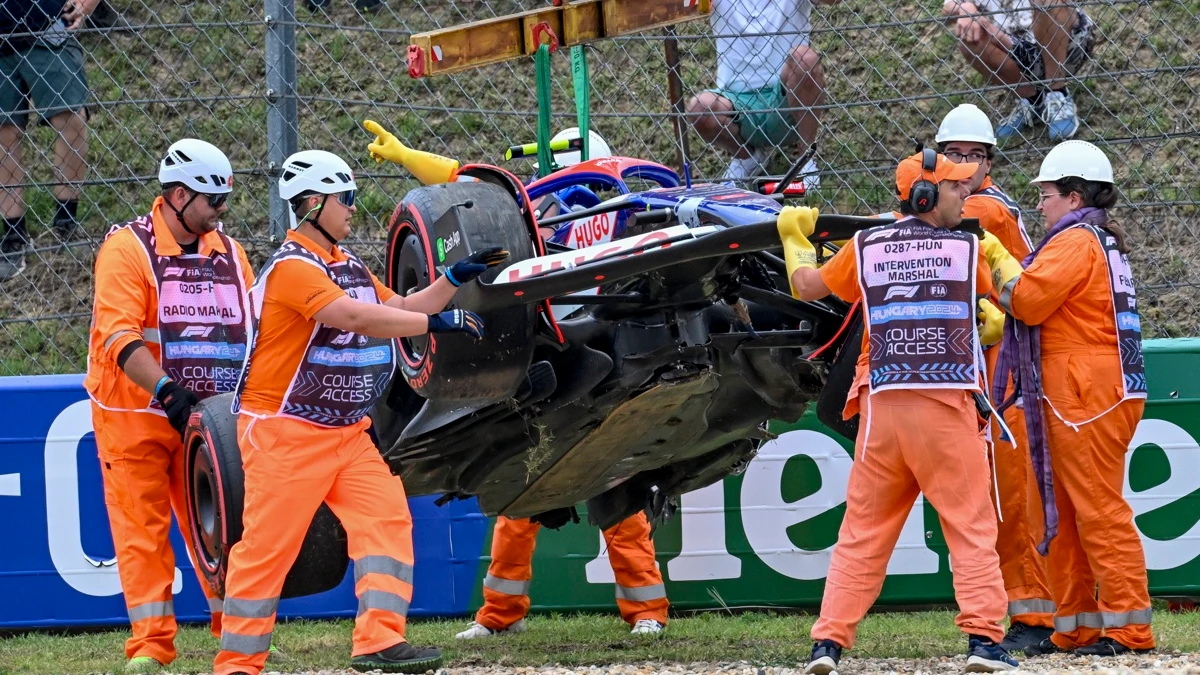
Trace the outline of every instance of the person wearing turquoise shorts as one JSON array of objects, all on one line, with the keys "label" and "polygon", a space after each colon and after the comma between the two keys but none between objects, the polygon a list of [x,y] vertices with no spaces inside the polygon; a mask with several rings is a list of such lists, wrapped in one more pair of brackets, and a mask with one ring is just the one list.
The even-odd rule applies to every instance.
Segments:
[{"label": "person wearing turquoise shorts", "polygon": [[[804,152],[814,141],[818,131],[820,110],[826,92],[818,53],[809,43],[811,4],[834,4],[840,0],[781,0],[767,3],[748,0],[712,0],[711,21],[717,44],[717,87],[698,93],[689,101],[687,113],[700,136],[733,156],[723,178],[727,180],[746,180],[765,173],[767,162],[775,152]],[[814,189],[819,183],[815,161],[810,161],[801,172],[807,189]]]}]

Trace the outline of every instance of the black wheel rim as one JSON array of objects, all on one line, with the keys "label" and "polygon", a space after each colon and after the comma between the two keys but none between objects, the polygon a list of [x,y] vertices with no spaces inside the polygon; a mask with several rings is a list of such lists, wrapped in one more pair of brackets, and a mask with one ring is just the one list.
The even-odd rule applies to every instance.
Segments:
[{"label": "black wheel rim", "polygon": [[192,504],[192,525],[196,537],[200,544],[198,561],[210,572],[214,572],[218,569],[223,553],[223,535],[219,521],[219,510],[217,502],[217,488],[215,484],[215,471],[211,461],[211,452],[205,441],[201,440],[196,450],[192,476],[193,497]]},{"label": "black wheel rim", "polygon": [[[409,232],[403,240],[398,258],[395,291],[401,295],[409,295],[429,285],[428,268],[421,242],[417,234]],[[424,356],[429,343],[426,335],[405,338],[399,340],[404,359],[410,363],[420,363]]]}]

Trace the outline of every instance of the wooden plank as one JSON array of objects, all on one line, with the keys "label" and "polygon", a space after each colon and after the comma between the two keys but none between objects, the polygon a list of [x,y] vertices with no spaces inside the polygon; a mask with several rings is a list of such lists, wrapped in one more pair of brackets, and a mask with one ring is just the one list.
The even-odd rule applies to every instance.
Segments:
[{"label": "wooden plank", "polygon": [[563,7],[563,30],[560,36],[564,46],[572,46],[604,38],[602,18],[602,9],[600,0],[589,0],[584,2],[573,3]]},{"label": "wooden plank", "polygon": [[711,11],[710,0],[584,0],[557,7],[542,8],[412,35],[409,44],[420,49],[420,64],[425,76],[458,72],[534,54],[538,46],[532,38],[532,27],[542,22],[549,24],[559,39],[560,46],[565,47],[638,32],[706,17]]},{"label": "wooden plank", "polygon": [[710,13],[709,0],[693,0],[689,3],[682,0],[674,0],[669,2],[644,0],[603,0],[603,16],[605,37],[613,37],[663,27],[702,17]]},{"label": "wooden plank", "polygon": [[522,14],[515,14],[428,32],[411,35],[410,44],[422,48],[426,75],[431,75],[458,72],[523,56],[520,37],[522,33]]},{"label": "wooden plank", "polygon": [[533,37],[533,28],[541,23],[547,23],[554,34],[560,41],[558,46],[562,46],[561,37],[563,33],[562,14],[558,9],[553,7],[542,10],[530,12],[522,16],[522,33],[521,38],[523,45],[523,52],[527,55],[533,55],[540,46],[538,40]]}]

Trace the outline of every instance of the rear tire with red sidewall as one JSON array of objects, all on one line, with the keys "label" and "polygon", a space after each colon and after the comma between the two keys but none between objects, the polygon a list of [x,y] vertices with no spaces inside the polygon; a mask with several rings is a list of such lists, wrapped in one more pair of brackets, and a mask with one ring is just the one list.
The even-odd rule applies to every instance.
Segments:
[{"label": "rear tire with red sidewall", "polygon": [[[232,394],[223,394],[203,400],[194,409],[185,434],[185,475],[187,510],[192,524],[191,557],[214,593],[223,599],[231,549],[242,539],[245,479],[237,437],[237,416],[231,412]],[[301,549],[286,578],[281,597],[286,598],[319,593],[336,587],[345,576],[348,565],[346,534],[340,522],[323,502],[312,520]]]},{"label": "rear tire with red sidewall", "polygon": [[815,410],[818,420],[832,430],[854,442],[857,437],[861,415],[857,415],[847,421],[842,418],[842,413],[856,374],[856,366],[858,358],[861,353],[864,328],[861,309],[857,309],[844,341],[829,365],[826,382],[815,402]]},{"label": "rear tire with red sidewall", "polygon": [[[409,192],[393,214],[389,236],[390,286],[403,296],[427,287],[443,274],[442,270],[474,252],[496,245],[510,251],[509,260],[479,277],[484,283],[495,280],[504,266],[536,256],[527,224],[512,196],[499,185],[482,181],[441,184],[423,187]],[[537,315],[534,303],[486,311],[468,305],[461,308],[478,312],[484,322],[484,338],[477,341],[462,333],[445,333],[400,339],[399,373],[410,388],[428,400],[500,400],[513,395],[525,377],[532,357]],[[451,302],[449,308],[460,307],[457,300]]]}]

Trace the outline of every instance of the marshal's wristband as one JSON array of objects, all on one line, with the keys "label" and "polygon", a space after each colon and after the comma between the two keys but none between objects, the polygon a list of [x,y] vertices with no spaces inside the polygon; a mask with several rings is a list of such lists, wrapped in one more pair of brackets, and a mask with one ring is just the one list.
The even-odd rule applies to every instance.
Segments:
[{"label": "marshal's wristband", "polygon": [[165,375],[156,383],[154,390],[154,397],[157,399],[162,388],[164,384],[170,381],[170,376]]}]

